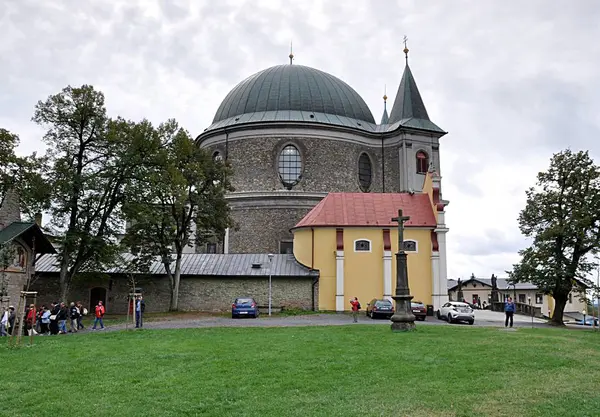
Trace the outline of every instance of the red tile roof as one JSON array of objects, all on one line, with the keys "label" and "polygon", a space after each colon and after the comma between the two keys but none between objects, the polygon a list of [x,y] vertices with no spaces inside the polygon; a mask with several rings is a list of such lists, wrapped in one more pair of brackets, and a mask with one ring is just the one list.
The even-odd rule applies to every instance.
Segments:
[{"label": "red tile roof", "polygon": [[435,227],[437,223],[428,194],[422,193],[416,193],[412,195],[407,193],[330,193],[318,204],[297,224],[294,228],[321,226],[337,227],[350,226],[370,226],[393,227],[398,223],[391,222],[391,218],[396,217],[399,209],[403,209],[403,215],[411,218],[404,224],[408,227]]}]

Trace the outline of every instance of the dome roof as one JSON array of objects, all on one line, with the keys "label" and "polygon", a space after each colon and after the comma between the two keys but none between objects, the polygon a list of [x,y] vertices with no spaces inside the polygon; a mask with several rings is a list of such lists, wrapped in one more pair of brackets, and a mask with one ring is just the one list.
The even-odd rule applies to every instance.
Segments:
[{"label": "dome roof", "polygon": [[[365,102],[356,91],[343,81],[325,72],[305,66],[288,64],[276,66],[261,71],[247,78],[230,91],[219,107],[212,124],[246,114],[265,112],[294,111],[334,115],[363,121],[375,124],[373,116]],[[290,115],[290,120],[297,120]],[[282,120],[280,115],[277,120]]]}]

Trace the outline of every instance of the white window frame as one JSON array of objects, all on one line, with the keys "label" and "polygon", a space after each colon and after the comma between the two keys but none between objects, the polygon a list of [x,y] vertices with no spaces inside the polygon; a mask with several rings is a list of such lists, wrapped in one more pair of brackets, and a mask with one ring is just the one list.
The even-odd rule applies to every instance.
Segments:
[{"label": "white window frame", "polygon": [[[371,253],[372,251],[372,241],[369,239],[363,238],[359,238],[361,239],[356,239],[353,244],[354,252],[359,253]],[[356,247],[356,243],[361,241],[365,241],[369,243],[369,250],[357,250]]]},{"label": "white window frame", "polygon": [[413,251],[404,251],[408,254],[414,254],[418,253],[419,246],[419,242],[417,240],[411,239],[405,239],[404,242],[414,242],[415,244],[415,250]]}]

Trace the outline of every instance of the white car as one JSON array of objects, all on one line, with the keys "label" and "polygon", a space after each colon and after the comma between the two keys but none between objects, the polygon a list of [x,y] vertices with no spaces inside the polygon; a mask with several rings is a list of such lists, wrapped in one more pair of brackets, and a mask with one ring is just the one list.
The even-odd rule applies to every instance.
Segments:
[{"label": "white car", "polygon": [[466,322],[470,325],[474,325],[475,315],[473,310],[467,303],[459,302],[446,302],[437,312],[437,319],[447,320],[449,324],[450,323],[458,322],[462,321]]}]

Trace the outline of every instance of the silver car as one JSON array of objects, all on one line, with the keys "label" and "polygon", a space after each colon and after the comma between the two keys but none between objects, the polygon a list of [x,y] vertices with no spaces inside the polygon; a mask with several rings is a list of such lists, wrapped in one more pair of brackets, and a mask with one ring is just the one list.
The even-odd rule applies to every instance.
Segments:
[{"label": "silver car", "polygon": [[467,303],[459,302],[446,302],[437,312],[437,319],[447,320],[449,324],[450,323],[459,322],[466,322],[470,325],[474,325],[475,317],[474,311]]}]

